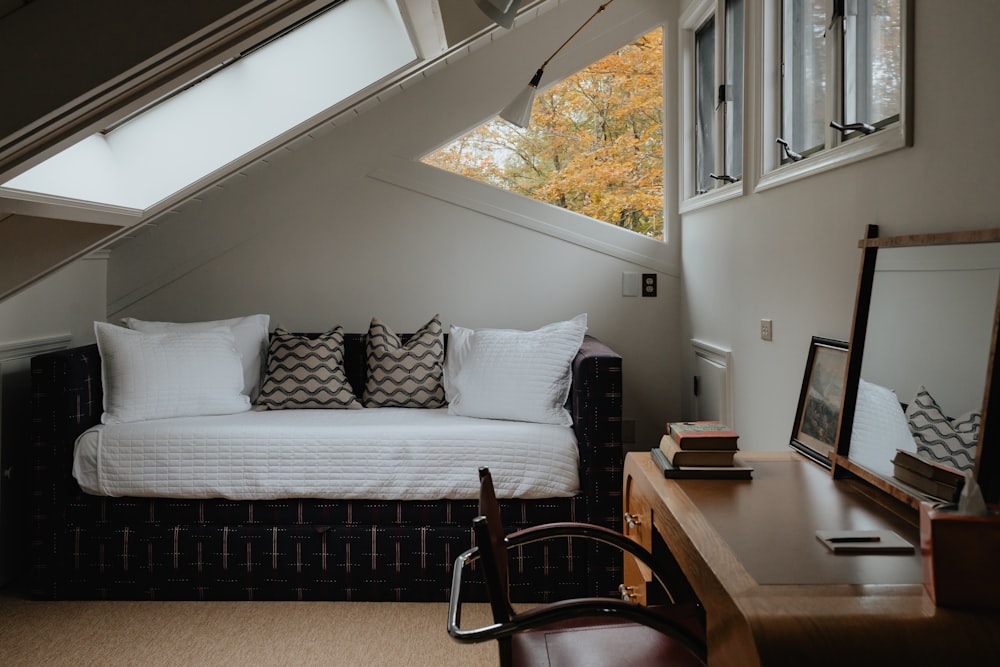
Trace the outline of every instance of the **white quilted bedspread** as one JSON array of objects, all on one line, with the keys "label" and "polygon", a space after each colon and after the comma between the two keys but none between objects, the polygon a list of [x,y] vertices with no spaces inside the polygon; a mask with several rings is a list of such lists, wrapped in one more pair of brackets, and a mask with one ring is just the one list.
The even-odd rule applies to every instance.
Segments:
[{"label": "white quilted bedspread", "polygon": [[429,500],[478,498],[478,467],[490,467],[498,496],[529,499],[573,496],[579,491],[577,443],[571,427],[451,416],[446,409],[379,408],[355,410],[284,410],[203,417],[176,418],[95,426],[78,437],[74,455],[74,475],[84,490],[94,495],[192,498],[266,499],[293,498]]}]

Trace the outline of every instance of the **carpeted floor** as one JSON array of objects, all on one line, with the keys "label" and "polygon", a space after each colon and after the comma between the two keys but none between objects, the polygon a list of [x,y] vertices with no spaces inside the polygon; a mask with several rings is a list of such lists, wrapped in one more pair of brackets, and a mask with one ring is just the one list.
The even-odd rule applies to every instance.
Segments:
[{"label": "carpeted floor", "polygon": [[[283,602],[168,602],[76,601],[42,602],[29,599],[17,590],[0,589],[0,662],[4,667],[49,665],[150,667],[215,665],[294,666],[476,667],[497,665],[497,644],[462,645],[451,639],[446,632],[447,605],[443,603]],[[474,627],[490,622],[487,605],[463,605],[463,627]]]}]

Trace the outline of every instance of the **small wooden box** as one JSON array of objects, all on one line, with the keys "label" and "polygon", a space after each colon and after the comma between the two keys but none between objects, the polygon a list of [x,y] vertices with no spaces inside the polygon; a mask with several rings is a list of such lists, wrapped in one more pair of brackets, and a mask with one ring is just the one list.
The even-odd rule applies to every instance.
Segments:
[{"label": "small wooden box", "polygon": [[924,585],[935,604],[940,606],[988,609],[1000,609],[1000,568],[996,567],[1000,559],[1000,514],[981,516],[960,515],[928,503],[921,503],[920,526]]}]

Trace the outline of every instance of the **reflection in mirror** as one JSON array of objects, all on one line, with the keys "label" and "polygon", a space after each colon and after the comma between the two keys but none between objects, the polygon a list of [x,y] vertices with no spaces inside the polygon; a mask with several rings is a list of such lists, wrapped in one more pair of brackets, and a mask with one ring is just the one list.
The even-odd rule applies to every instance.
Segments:
[{"label": "reflection in mirror", "polygon": [[[852,390],[845,395],[845,412],[850,414],[842,423],[838,453],[847,457],[845,467],[912,504],[923,498],[951,500],[960,487],[965,471],[976,472],[985,398],[989,387],[1000,274],[1000,242],[958,242],[963,236],[935,235],[935,244],[905,245],[906,239],[873,239],[870,243],[879,243],[868,282],[863,268],[847,384]],[[864,313],[864,283],[870,284],[870,303]],[[926,243],[929,237],[913,237],[910,242]],[[990,239],[990,234],[979,234],[974,240]]]}]

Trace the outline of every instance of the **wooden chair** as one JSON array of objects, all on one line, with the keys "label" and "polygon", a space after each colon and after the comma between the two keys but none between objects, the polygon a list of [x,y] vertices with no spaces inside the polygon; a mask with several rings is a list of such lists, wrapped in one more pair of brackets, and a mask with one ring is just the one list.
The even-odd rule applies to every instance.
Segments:
[{"label": "wooden chair", "polygon": [[[693,604],[672,604],[647,607],[615,598],[580,598],[543,604],[521,612],[515,612],[509,597],[508,549],[544,539],[572,537],[599,541],[633,554],[653,570],[654,577],[666,588],[662,567],[650,552],[618,532],[598,526],[572,522],[546,524],[503,535],[499,506],[489,470],[481,467],[479,513],[473,522],[476,546],[461,554],[455,561],[449,607],[448,632],[456,641],[468,643],[498,640],[501,667],[570,665],[576,667],[607,665],[670,665],[683,666],[704,664],[706,653],[703,609]],[[462,577],[466,565],[477,560],[482,568],[495,623],[476,629],[461,629],[461,597]]]}]

